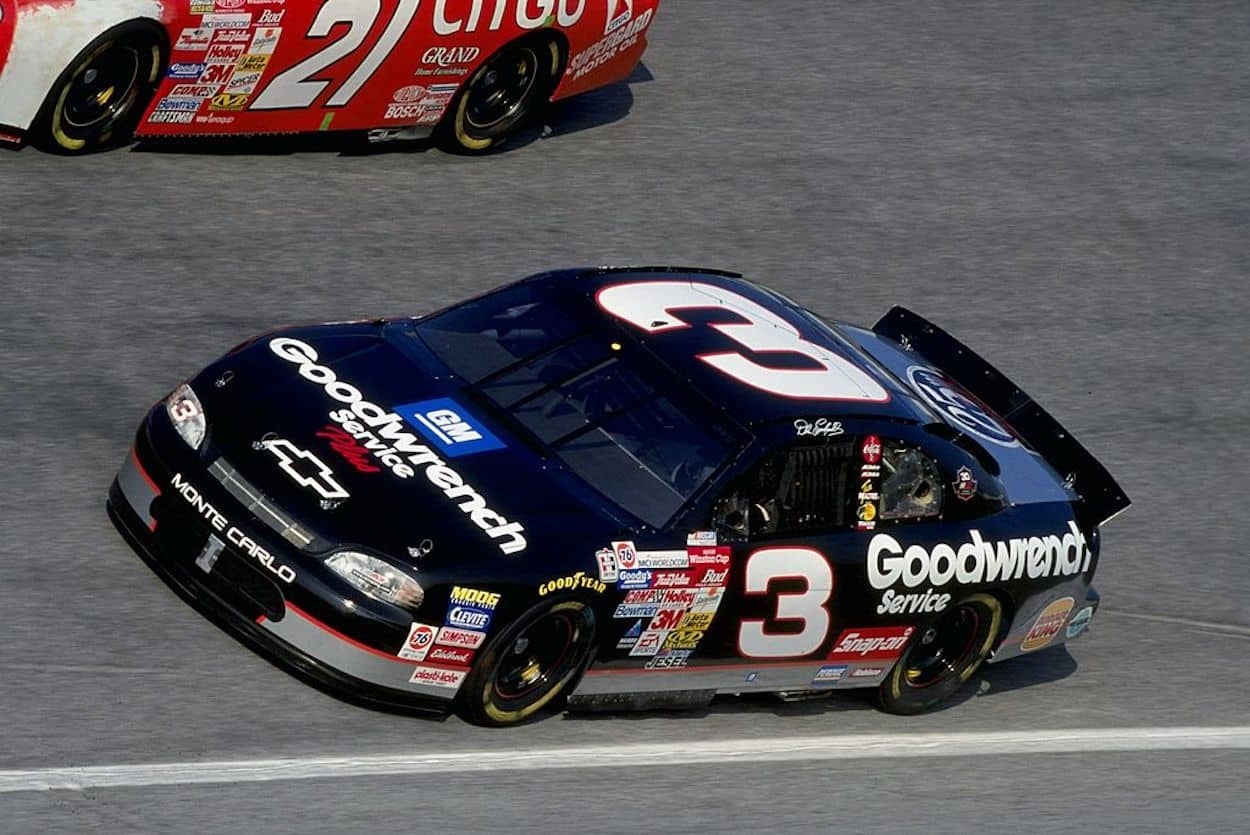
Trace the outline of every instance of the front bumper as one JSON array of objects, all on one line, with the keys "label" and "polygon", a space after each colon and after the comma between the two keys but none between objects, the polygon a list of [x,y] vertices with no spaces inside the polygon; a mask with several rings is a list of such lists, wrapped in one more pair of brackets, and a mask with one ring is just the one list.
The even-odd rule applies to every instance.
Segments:
[{"label": "front bumper", "polygon": [[[347,591],[320,559],[284,543],[211,477],[196,455],[174,434],[175,443],[161,444],[163,411],[163,405],[151,412],[111,487],[107,504],[109,515],[119,531],[154,572],[196,608],[264,656],[303,679],[347,701],[379,708],[445,712],[456,691],[409,682],[419,664],[396,657],[413,619],[405,612]],[[174,480],[191,485],[213,513],[205,517],[180,495]],[[273,557],[266,561],[236,545],[245,539]],[[205,549],[212,535],[220,547]]]}]

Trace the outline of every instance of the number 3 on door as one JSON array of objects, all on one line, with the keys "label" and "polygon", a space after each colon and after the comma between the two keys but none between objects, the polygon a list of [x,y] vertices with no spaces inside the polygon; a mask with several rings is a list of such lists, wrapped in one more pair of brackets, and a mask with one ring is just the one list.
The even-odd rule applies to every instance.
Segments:
[{"label": "number 3 on door", "polygon": [[831,623],[827,605],[833,590],[833,572],[823,555],[813,549],[793,547],[759,549],[751,554],[746,563],[744,592],[748,595],[767,594],[773,581],[781,579],[800,579],[806,583],[806,589],[796,592],[777,592],[774,620],[798,622],[803,626],[799,632],[772,633],[765,631],[766,620],[744,619],[741,624],[738,640],[740,655],[753,658],[781,658],[805,656],[818,650],[826,638]]}]

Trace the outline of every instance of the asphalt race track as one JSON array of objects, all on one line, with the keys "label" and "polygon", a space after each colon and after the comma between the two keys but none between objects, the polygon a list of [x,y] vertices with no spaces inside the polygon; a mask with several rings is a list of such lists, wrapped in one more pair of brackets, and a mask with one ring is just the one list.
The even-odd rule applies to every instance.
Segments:
[{"label": "asphalt race track", "polygon": [[[455,158],[416,144],[360,155],[350,143],[269,141],[115,152],[83,160],[0,152],[0,462],[0,832],[195,833],[573,831],[1024,831],[1244,832],[1250,813],[1250,562],[1245,549],[1250,398],[1246,318],[1250,311],[1250,6],[1243,2],[846,3],[667,0],[644,67],[627,83],[558,107],[544,132],[488,159]],[[360,710],[315,691],[246,650],[175,597],[127,548],[104,516],[104,494],[144,410],[197,368],[243,338],[278,324],[420,312],[546,267],[598,263],[678,263],[740,269],[831,316],[870,324],[893,303],[904,303],[951,330],[1017,380],[1102,458],[1136,503],[1107,527],[1099,583],[1105,609],[1078,643],[987,669],[957,705],[921,718],[886,717],[847,695],[805,705],[725,698],[703,713],[557,717],[506,732]],[[114,766],[241,762],[218,783],[197,783],[174,767],[118,772]],[[344,772],[340,758],[380,759],[392,764],[369,776]],[[77,789],[37,790],[55,768],[102,767],[59,779]],[[293,780],[254,760],[292,759]]]}]

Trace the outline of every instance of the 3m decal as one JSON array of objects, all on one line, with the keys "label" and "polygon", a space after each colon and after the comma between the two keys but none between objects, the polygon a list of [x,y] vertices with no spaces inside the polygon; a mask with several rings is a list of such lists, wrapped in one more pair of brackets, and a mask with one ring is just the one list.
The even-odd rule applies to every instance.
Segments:
[{"label": "3m decal", "polygon": [[729,377],[754,388],[786,398],[872,402],[888,402],[890,394],[865,371],[833,351],[804,339],[794,325],[762,306],[734,292],[710,284],[695,282],[657,281],[615,285],[600,289],[595,298],[604,311],[652,335],[692,327],[674,311],[694,309],[720,310],[727,322],[707,326],[757,355],[787,354],[805,360],[808,368],[781,368],[760,364],[743,353],[732,351],[701,354],[697,359]]}]

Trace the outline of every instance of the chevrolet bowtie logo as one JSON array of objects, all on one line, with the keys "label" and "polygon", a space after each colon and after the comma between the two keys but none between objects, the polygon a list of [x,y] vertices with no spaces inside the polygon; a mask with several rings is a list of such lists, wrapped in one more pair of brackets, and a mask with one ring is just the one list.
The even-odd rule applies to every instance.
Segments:
[{"label": "chevrolet bowtie logo", "polygon": [[262,446],[277,458],[281,469],[300,486],[313,489],[324,499],[331,500],[348,498],[350,494],[336,481],[332,469],[312,453],[300,449],[288,440],[282,439],[265,440]]}]

